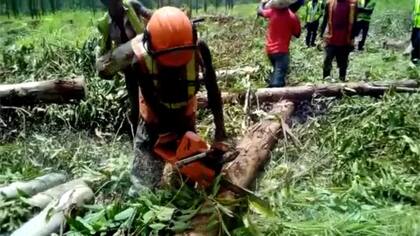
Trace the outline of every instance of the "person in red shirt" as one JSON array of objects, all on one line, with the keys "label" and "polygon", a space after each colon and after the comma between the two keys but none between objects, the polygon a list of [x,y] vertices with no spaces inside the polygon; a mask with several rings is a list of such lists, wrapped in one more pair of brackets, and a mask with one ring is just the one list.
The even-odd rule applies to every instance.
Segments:
[{"label": "person in red shirt", "polygon": [[268,19],[268,29],[266,35],[266,51],[274,70],[270,82],[269,87],[284,87],[286,83],[285,80],[289,65],[289,47],[292,36],[300,37],[301,29],[299,18],[288,8],[281,9],[271,8],[265,9],[264,7],[265,3],[262,3],[258,10],[258,15]]},{"label": "person in red shirt", "polygon": [[332,63],[335,57],[339,70],[339,76],[340,80],[345,81],[346,77],[349,60],[349,54],[354,48],[354,39],[355,37],[354,24],[357,18],[357,0],[330,0],[327,4],[321,29],[321,36],[322,38],[328,25],[327,34],[325,38],[326,43],[325,52],[325,57],[323,69],[323,77],[326,78],[330,76],[332,68]]}]

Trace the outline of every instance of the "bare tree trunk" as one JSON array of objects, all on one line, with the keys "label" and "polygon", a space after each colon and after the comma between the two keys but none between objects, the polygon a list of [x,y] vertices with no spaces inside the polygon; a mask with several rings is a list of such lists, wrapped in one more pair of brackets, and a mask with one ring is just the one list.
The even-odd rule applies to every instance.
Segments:
[{"label": "bare tree trunk", "polygon": [[46,208],[37,215],[27,222],[13,233],[12,236],[48,236],[54,233],[58,233],[64,228],[66,220],[65,215],[69,213],[69,211],[79,208],[83,205],[93,200],[94,194],[90,188],[86,186],[79,186],[64,193],[58,201],[51,202]]},{"label": "bare tree trunk", "polygon": [[0,188],[0,198],[10,199],[15,198],[19,195],[19,192],[22,192],[27,195],[32,196],[37,193],[44,191],[50,188],[65,182],[66,176],[62,174],[56,173],[52,173],[34,179],[30,181],[26,182],[16,182],[4,187]]},{"label": "bare tree trunk", "polygon": [[[263,103],[266,102],[276,102],[282,99],[285,99],[295,101],[311,99],[314,97],[324,96],[325,97],[331,97],[352,96],[356,95],[377,97],[382,95],[388,91],[411,93],[420,93],[419,89],[420,83],[414,80],[404,80],[402,81],[377,82],[365,83],[366,82],[350,83],[324,84],[318,85],[306,85],[293,87],[273,88],[267,88],[257,89],[251,97],[256,101]],[[222,98],[224,103],[243,103],[246,97],[246,93],[222,93]],[[207,99],[206,95],[200,93],[197,96],[199,107],[207,107]]]},{"label": "bare tree trunk", "polygon": [[84,180],[82,179],[76,179],[71,181],[58,185],[47,190],[39,193],[26,200],[26,202],[32,206],[37,207],[41,209],[43,209],[51,202],[58,199],[66,192],[72,189],[74,189],[80,187],[87,186]]},{"label": "bare tree trunk", "polygon": [[[286,124],[294,109],[294,104],[288,100],[274,104],[269,117],[278,117],[276,118],[268,118],[250,127],[247,133],[237,147],[239,154],[232,162],[228,163],[223,167],[222,174],[235,185],[244,188],[248,188],[255,180],[263,167],[270,157],[271,150],[274,148],[279,138],[281,138],[288,128]],[[192,221],[193,230],[185,233],[182,235],[195,236],[202,236],[217,235],[217,230],[208,231],[207,227],[210,215],[206,213],[204,214],[198,214]],[[218,198],[229,199],[234,199],[236,194],[228,190],[223,190],[218,194]]]},{"label": "bare tree trunk", "polygon": [[86,93],[85,82],[83,78],[79,77],[74,79],[64,80],[55,80],[32,82],[17,84],[10,84],[0,85],[0,105],[12,106],[31,105],[42,103],[69,103],[78,101],[84,98]]}]

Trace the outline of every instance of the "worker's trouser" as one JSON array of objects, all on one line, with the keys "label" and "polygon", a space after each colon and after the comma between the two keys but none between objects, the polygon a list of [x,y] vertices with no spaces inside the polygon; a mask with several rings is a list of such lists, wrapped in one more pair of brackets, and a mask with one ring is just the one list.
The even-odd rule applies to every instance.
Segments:
[{"label": "worker's trouser", "polygon": [[358,50],[363,50],[368,34],[370,22],[368,21],[361,20],[356,22],[354,28],[355,26],[355,32],[356,36],[359,36],[360,33],[362,33],[362,37],[358,44]]},{"label": "worker's trouser", "polygon": [[269,54],[268,56],[273,67],[273,72],[269,83],[269,87],[284,87],[286,84],[286,78],[288,70],[289,64],[289,54],[287,53],[279,53],[275,54]]},{"label": "worker's trouser", "polygon": [[162,174],[164,165],[162,160],[154,156],[153,149],[158,137],[158,133],[155,127],[149,125],[145,122],[143,118],[139,118],[138,125],[134,141],[134,159],[132,167],[131,176],[131,181],[135,190],[140,191],[146,188],[150,189],[155,187],[159,184]]},{"label": "worker's trouser", "polygon": [[331,75],[332,65],[333,60],[336,59],[338,68],[339,68],[339,74],[340,80],[344,81],[346,77],[349,58],[349,55],[352,49],[352,47],[347,45],[348,46],[341,46],[327,45],[325,49],[325,56],[323,70],[323,77],[325,78]]},{"label": "worker's trouser", "polygon": [[411,59],[413,62],[414,63],[420,63],[420,28],[414,28],[413,27],[411,40],[413,48],[411,55]]},{"label": "worker's trouser", "polygon": [[315,46],[316,36],[317,38],[317,33],[319,25],[319,20],[315,20],[317,21],[311,22],[306,24],[307,33],[306,40],[306,44],[308,47]]},{"label": "worker's trouser", "polygon": [[164,163],[160,158],[154,155],[154,146],[160,134],[170,133],[174,133],[178,135],[184,135],[185,132],[190,131],[195,132],[195,113],[191,114],[192,115],[179,117],[171,114],[167,114],[168,118],[175,121],[173,125],[166,124],[168,125],[148,123],[140,116],[136,133],[134,140],[134,159],[131,174],[131,180],[135,191],[140,191],[147,188],[152,189],[160,184],[163,171]]}]

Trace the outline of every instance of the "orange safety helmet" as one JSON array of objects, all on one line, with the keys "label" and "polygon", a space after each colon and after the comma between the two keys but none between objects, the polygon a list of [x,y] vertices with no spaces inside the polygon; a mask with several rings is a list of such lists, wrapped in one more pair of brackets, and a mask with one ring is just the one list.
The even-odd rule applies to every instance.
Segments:
[{"label": "orange safety helmet", "polygon": [[159,9],[154,12],[147,25],[145,35],[144,33],[144,38],[147,50],[156,58],[157,62],[166,66],[170,66],[175,67],[187,64],[193,57],[193,51],[196,47],[196,36],[195,38],[192,24],[186,14],[178,8],[167,6]]}]

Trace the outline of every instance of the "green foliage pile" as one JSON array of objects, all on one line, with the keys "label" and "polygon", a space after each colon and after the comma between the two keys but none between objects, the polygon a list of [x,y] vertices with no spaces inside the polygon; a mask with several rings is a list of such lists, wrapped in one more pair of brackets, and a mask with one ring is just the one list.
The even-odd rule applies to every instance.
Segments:
[{"label": "green foliage pile", "polygon": [[[128,137],[119,135],[126,116],[127,104],[124,82],[119,75],[112,81],[102,81],[95,75],[94,62],[98,35],[94,27],[94,15],[87,12],[60,12],[35,20],[24,17],[14,21],[6,20],[0,22],[0,83],[14,83],[84,75],[87,81],[89,96],[78,105],[56,105],[0,110],[0,185],[27,179],[55,170],[61,170],[75,177],[90,176],[97,196],[93,205],[85,207],[86,214],[70,219],[70,235],[97,235],[109,233],[151,235],[171,234],[190,227],[189,219],[201,209],[204,201],[211,202],[203,211],[212,214],[209,228],[216,227],[222,233],[236,235],[419,235],[419,166],[420,97],[391,94],[382,100],[366,98],[348,98],[332,103],[327,114],[321,117],[309,117],[309,123],[293,126],[293,132],[302,144],[298,146],[289,141],[281,141],[266,172],[257,187],[258,194],[268,201],[272,207],[272,212],[252,203],[249,211],[232,213],[225,205],[247,206],[245,199],[227,203],[215,198],[216,185],[209,193],[198,192],[185,185],[178,189],[167,189],[137,197],[128,196],[130,161],[132,157],[131,143]],[[264,52],[264,36],[266,21],[255,18],[256,4],[238,5],[227,17],[222,15],[208,20],[200,26],[200,34],[210,45],[216,69],[258,65],[260,71],[252,76],[227,78],[218,82],[223,91],[239,91],[264,87],[271,68]],[[352,54],[348,79],[355,81],[419,79],[420,71],[410,66],[400,52],[382,49],[384,40],[408,40],[409,24],[409,3],[398,1],[385,0],[378,3],[366,52]],[[289,84],[320,83],[323,53],[321,48],[306,49],[301,39],[293,40],[291,51],[292,59]],[[21,200],[0,202],[0,234],[14,229],[38,210],[29,208]],[[224,110],[227,129],[232,136],[240,136],[249,125],[249,119],[241,106],[226,106]],[[208,111],[200,111],[198,129],[202,136],[212,137],[212,117]],[[224,219],[224,225],[214,225],[215,219]]]},{"label": "green foliage pile", "polygon": [[420,95],[411,96],[392,94],[381,100],[347,98],[330,108],[328,115],[313,119],[306,124],[295,127],[294,131],[302,145],[296,146],[287,140],[279,143],[279,147],[275,152],[272,160],[259,184],[258,192],[269,200],[275,213],[274,218],[263,215],[254,215],[254,219],[264,235],[321,235],[345,235],[349,234],[366,235],[418,235],[420,231],[420,137],[419,109]]}]

